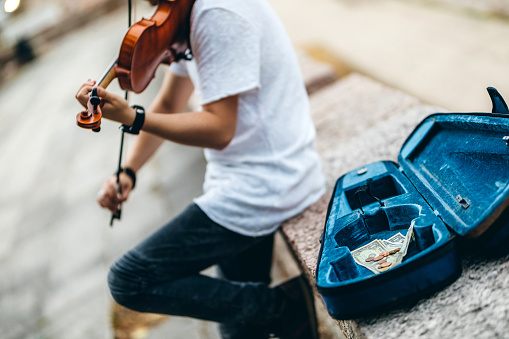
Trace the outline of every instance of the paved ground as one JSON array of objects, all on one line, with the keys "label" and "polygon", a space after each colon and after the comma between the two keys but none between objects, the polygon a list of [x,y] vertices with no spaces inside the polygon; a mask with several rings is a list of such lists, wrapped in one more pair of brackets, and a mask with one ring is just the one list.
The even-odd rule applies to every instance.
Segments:
[{"label": "paved ground", "polygon": [[[285,24],[295,44],[309,49],[324,48],[341,63],[357,71],[414,96],[429,104],[438,105],[453,111],[485,111],[491,108],[485,88],[493,85],[509,98],[509,50],[508,46],[509,20],[463,10],[463,6],[472,2],[465,0],[444,0],[430,1],[408,0],[321,0],[317,1],[295,0],[269,0]],[[496,4],[506,12],[509,8],[509,1],[488,1]],[[438,4],[447,2],[449,6]]]},{"label": "paved ground", "polygon": [[[81,110],[73,95],[82,81],[101,74],[116,54],[124,31],[125,13],[120,12],[63,38],[57,46],[34,63],[24,68],[20,74],[0,91],[0,178],[0,268],[0,337],[7,339],[24,338],[111,338],[109,323],[110,298],[104,282],[108,267],[117,256],[185,205],[200,192],[203,173],[203,159],[199,150],[167,144],[150,165],[139,173],[139,187],[125,206],[122,221],[109,228],[109,214],[99,209],[95,202],[95,195],[103,180],[115,170],[118,155],[119,133],[115,124],[104,122],[102,132],[97,134],[75,127],[74,115]],[[154,89],[149,89],[144,95],[131,101],[146,104]],[[109,34],[98,34],[97,26],[101,31]]]},{"label": "paved ground", "polygon": [[[101,74],[116,53],[124,31],[125,12],[113,14],[97,23],[67,36],[34,63],[26,67],[10,82],[0,88],[0,263],[0,337],[5,339],[76,338],[111,338],[109,319],[110,299],[104,280],[108,267],[117,256],[184,206],[201,190],[203,159],[199,150],[167,144],[148,167],[141,171],[137,190],[125,207],[122,221],[108,228],[109,215],[95,206],[95,195],[103,179],[115,169],[120,136],[115,125],[105,122],[101,134],[78,129],[74,124],[74,115],[81,109],[74,99],[74,93],[83,79]],[[485,17],[476,17],[439,7],[427,7],[403,1],[343,0],[270,0],[286,25],[295,44],[319,52],[319,56],[335,60],[433,104],[460,111],[489,110],[490,105],[484,90],[487,85],[495,86],[509,98],[509,66],[508,21]],[[173,318],[160,329],[153,332],[151,338],[188,338],[218,338],[213,324]],[[132,101],[146,105],[158,84],[154,83],[149,90]]]}]

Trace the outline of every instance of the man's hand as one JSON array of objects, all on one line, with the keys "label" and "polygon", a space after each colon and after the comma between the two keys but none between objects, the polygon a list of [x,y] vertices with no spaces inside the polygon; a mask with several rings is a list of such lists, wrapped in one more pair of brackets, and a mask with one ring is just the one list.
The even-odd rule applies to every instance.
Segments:
[{"label": "man's hand", "polygon": [[120,206],[120,204],[126,201],[132,189],[133,183],[131,179],[128,175],[124,173],[120,173],[120,188],[121,194],[117,190],[116,175],[111,177],[107,179],[98,193],[97,197],[97,201],[101,207],[109,209],[112,213],[116,213]]},{"label": "man's hand", "polygon": [[136,115],[135,111],[131,108],[126,100],[119,96],[107,91],[101,87],[97,87],[95,81],[90,79],[81,85],[75,97],[85,109],[86,108],[89,100],[89,94],[95,86],[96,87],[98,96],[105,102],[101,109],[104,118],[116,121],[129,126],[133,123]]}]

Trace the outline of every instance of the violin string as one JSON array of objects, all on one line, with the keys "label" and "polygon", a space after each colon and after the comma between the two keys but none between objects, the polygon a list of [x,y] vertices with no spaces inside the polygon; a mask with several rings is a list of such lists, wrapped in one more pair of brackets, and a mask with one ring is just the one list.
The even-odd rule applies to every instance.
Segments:
[{"label": "violin string", "polygon": [[128,0],[128,26],[129,28],[132,24],[132,0]]},{"label": "violin string", "polygon": [[[117,182],[118,190],[120,194],[122,193],[119,179],[120,175],[123,152],[124,141],[125,133],[123,126],[121,126],[121,138],[119,156],[118,164],[117,177]],[[132,0],[128,0],[128,29],[130,28],[132,24],[133,14],[133,5]],[[129,101],[129,91],[125,90],[125,99],[128,103]],[[120,205],[119,210],[122,209]]]},{"label": "violin string", "polygon": [[133,4],[133,9],[132,20],[134,21],[138,21],[136,20],[137,16],[137,2],[136,0]]},{"label": "violin string", "polygon": [[[107,263],[109,260],[112,256],[111,251],[114,247],[112,243],[111,233],[104,233],[102,238],[105,242],[107,241],[109,243],[104,245],[103,254]],[[120,179],[120,175],[122,156],[123,151],[124,137],[125,133],[123,128],[121,125],[121,139],[117,172],[117,189],[121,194]],[[111,310],[109,311],[112,319],[114,315],[115,303],[110,299],[106,298],[106,302],[108,306],[104,308]],[[131,0],[128,0],[128,29],[132,24],[132,7]],[[113,227],[113,222],[115,218],[115,214],[112,214],[110,222],[110,227]],[[109,270],[109,264],[103,266],[103,271],[104,269],[106,275]],[[128,91],[125,91],[125,98],[128,102]],[[115,331],[113,323],[109,324],[111,325]],[[121,205],[118,209],[121,210]],[[107,296],[110,294],[106,292]]]},{"label": "violin string", "polygon": [[[132,26],[133,12],[132,0],[128,0],[128,29]],[[126,89],[125,94],[125,98],[128,102],[128,92]]]},{"label": "violin string", "polygon": [[[122,169],[121,166],[123,154],[123,150],[125,133],[123,126],[119,129],[121,130],[121,136],[120,147],[116,177],[116,188],[118,193],[122,194],[122,189],[120,183],[120,173]],[[132,0],[128,0],[128,29],[132,24]],[[120,219],[121,211],[122,207],[120,205],[117,213],[112,214],[110,222],[110,227],[114,226],[113,225],[114,219]],[[125,94],[125,100],[129,103],[129,93],[126,89]]]}]

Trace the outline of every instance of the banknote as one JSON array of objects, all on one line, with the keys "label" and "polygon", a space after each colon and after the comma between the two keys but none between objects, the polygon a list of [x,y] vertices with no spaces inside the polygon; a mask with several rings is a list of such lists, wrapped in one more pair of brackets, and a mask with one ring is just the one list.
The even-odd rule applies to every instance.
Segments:
[{"label": "banknote", "polygon": [[408,249],[408,247],[413,238],[413,229],[415,222],[416,221],[412,221],[405,237],[403,241],[404,242],[400,244],[400,251],[394,255],[395,261],[396,259],[396,264],[398,264],[402,262],[407,253]]},{"label": "banknote", "polygon": [[[358,248],[351,252],[354,259],[357,264],[366,268],[376,274],[378,274],[389,268],[380,269],[379,266],[382,261],[391,262],[390,269],[401,263],[407,252],[409,244],[412,240],[413,236],[413,228],[414,224],[413,220],[407,232],[406,237],[399,233],[396,234],[389,239],[383,240],[376,239],[365,245]],[[384,252],[389,252],[397,248],[401,249],[396,253],[384,256],[379,256]],[[375,260],[373,258],[381,258]]]},{"label": "banknote", "polygon": [[366,262],[366,259],[379,256],[379,254],[388,250],[385,246],[382,241],[377,239],[363,246],[356,249],[351,253],[354,259],[357,264],[362,266],[377,274],[382,273],[377,269],[378,263],[373,261]]},{"label": "banknote", "polygon": [[398,232],[398,233],[394,235],[390,238],[384,241],[392,242],[394,243],[398,242],[402,243],[405,239],[405,235],[404,237],[401,232]]},{"label": "banknote", "polygon": [[393,250],[397,248],[401,248],[404,242],[405,238],[405,236],[403,236],[400,232],[390,237],[392,238],[382,240],[382,241],[386,247],[390,250]]},{"label": "banknote", "polygon": [[407,253],[408,247],[413,238],[413,229],[416,221],[412,220],[411,224],[408,230],[402,247],[400,251],[400,252],[404,252],[403,258]]},{"label": "banknote", "polygon": [[[382,262],[390,262],[392,265],[389,267],[391,268],[395,267],[401,260],[399,256],[393,255],[389,255],[381,257],[381,253],[391,251],[385,246],[383,241],[377,239],[351,252],[356,263],[368,269],[374,273],[379,274],[387,269],[380,269],[379,266]],[[373,260],[378,257],[380,260]],[[371,260],[366,261],[369,257]]]}]

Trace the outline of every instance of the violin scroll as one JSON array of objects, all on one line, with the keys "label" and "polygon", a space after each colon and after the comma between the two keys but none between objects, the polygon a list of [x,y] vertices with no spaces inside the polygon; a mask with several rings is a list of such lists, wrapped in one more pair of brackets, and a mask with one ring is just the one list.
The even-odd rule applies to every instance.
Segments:
[{"label": "violin scroll", "polygon": [[95,132],[99,132],[101,128],[100,129],[102,114],[101,107],[103,103],[101,99],[97,95],[97,90],[95,87],[90,94],[87,110],[82,111],[76,116],[77,126],[87,129],[91,129]]}]

